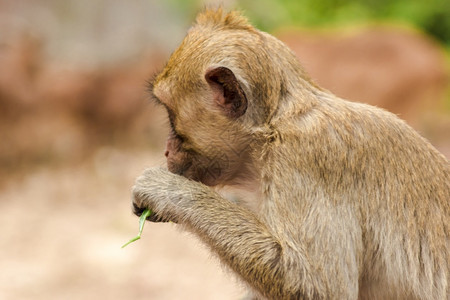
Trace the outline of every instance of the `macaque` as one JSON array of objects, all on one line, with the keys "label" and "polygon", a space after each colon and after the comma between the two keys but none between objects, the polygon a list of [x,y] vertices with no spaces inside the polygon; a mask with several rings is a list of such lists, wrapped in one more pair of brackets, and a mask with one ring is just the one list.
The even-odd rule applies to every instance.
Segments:
[{"label": "macaque", "polygon": [[[257,299],[449,299],[450,229],[450,162],[407,124],[389,112],[368,105],[345,101],[316,85],[307,75],[291,50],[274,37],[256,29],[238,12],[226,13],[220,9],[202,11],[179,47],[171,56],[162,72],[154,80],[151,89],[154,99],[167,110],[171,129],[165,153],[168,169],[148,168],[136,181],[133,191],[134,212],[138,215],[147,207],[154,212],[149,221],[173,221],[198,236],[224,264],[245,282]],[[237,203],[220,196],[214,187],[234,186],[256,190],[257,210],[244,203]]]}]

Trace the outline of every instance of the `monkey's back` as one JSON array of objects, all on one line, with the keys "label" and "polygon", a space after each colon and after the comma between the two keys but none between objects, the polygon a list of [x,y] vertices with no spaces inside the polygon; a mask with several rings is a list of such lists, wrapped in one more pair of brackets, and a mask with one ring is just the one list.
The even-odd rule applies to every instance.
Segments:
[{"label": "monkey's back", "polygon": [[[372,106],[345,101],[323,92],[316,106],[310,111],[279,126],[284,139],[296,144],[294,148],[300,149],[296,162],[303,176],[301,181],[314,182],[315,189],[321,189],[325,195],[343,195],[328,199],[334,205],[352,204],[355,215],[359,220],[363,253],[361,260],[360,288],[369,298],[410,297],[417,295],[425,299],[446,299],[449,282],[450,244],[450,162],[413,129],[393,114]],[[298,130],[283,133],[283,129],[295,126]]]}]

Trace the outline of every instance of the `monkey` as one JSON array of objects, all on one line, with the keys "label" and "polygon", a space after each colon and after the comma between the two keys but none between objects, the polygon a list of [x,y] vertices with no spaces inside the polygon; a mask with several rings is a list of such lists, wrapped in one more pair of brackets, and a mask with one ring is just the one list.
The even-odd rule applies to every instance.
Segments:
[{"label": "monkey", "polygon": [[[290,49],[272,35],[258,30],[239,11],[226,12],[221,8],[205,10],[199,14],[183,41],[170,57],[164,68],[151,83],[150,91],[155,101],[167,110],[170,126],[166,149],[167,168],[148,168],[138,177],[132,189],[133,212],[138,216],[147,208],[154,212],[147,220],[155,222],[171,221],[191,232],[207,245],[223,264],[238,276],[250,289],[255,299],[449,299],[450,229],[450,162],[424,138],[398,117],[380,108],[341,99],[313,82]],[[218,193],[216,189],[224,186],[255,187],[257,208],[227,199]]]}]

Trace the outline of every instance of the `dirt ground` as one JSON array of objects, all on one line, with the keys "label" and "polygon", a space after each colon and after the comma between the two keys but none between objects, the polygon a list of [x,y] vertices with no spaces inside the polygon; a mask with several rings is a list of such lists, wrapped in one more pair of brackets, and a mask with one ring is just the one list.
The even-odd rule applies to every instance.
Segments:
[{"label": "dirt ground", "polygon": [[111,148],[105,148],[98,151],[94,158],[76,166],[66,166],[62,168],[43,168],[29,173],[21,179],[10,182],[0,192],[0,226],[1,230],[0,249],[0,299],[31,299],[35,300],[78,299],[241,299],[245,294],[245,290],[232,274],[228,272],[195,236],[177,229],[177,225],[168,223],[160,224],[146,223],[142,239],[121,250],[121,245],[136,235],[138,228],[138,218],[132,215],[130,208],[130,189],[135,178],[145,167],[163,165],[164,159],[163,154],[146,151],[123,151]]},{"label": "dirt ground", "polygon": [[161,165],[164,160],[162,155],[145,152],[120,151],[113,149],[101,149],[93,159],[77,166],[52,169],[44,168],[30,173],[20,180],[8,184],[0,193],[0,226],[2,236],[0,240],[0,299],[217,299],[239,299],[246,293],[230,273],[225,271],[199,240],[192,235],[177,229],[175,224],[161,224],[147,223],[141,240],[121,250],[121,245],[137,234],[139,219],[130,213],[130,188],[136,176],[140,174],[144,167]]}]

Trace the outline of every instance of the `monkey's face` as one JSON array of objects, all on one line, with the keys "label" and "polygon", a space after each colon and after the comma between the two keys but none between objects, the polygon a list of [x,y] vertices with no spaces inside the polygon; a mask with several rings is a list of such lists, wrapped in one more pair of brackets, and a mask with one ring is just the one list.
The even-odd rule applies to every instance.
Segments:
[{"label": "monkey's face", "polygon": [[[228,130],[212,126],[209,128],[200,128],[193,129],[193,135],[189,133],[189,129],[185,127],[184,133],[182,137],[172,129],[167,140],[166,150],[165,154],[167,158],[168,169],[172,172],[203,183],[212,186],[220,184],[231,184],[245,168],[247,152],[248,148],[242,143],[236,143],[233,136]],[[210,138],[206,138],[209,133],[214,134]],[[179,127],[181,128],[183,123],[181,121]],[[202,135],[201,130],[205,130]]]},{"label": "monkey's face", "polygon": [[248,139],[241,132],[238,119],[243,116],[247,108],[247,99],[239,83],[231,70],[224,67],[207,69],[203,82],[203,88],[198,93],[180,93],[180,96],[176,96],[176,91],[167,92],[167,84],[157,82],[153,90],[156,100],[167,109],[171,131],[167,140],[165,155],[167,159],[168,169],[172,172],[203,183],[212,186],[220,184],[230,184],[235,183],[236,179],[245,168],[248,151]]}]

